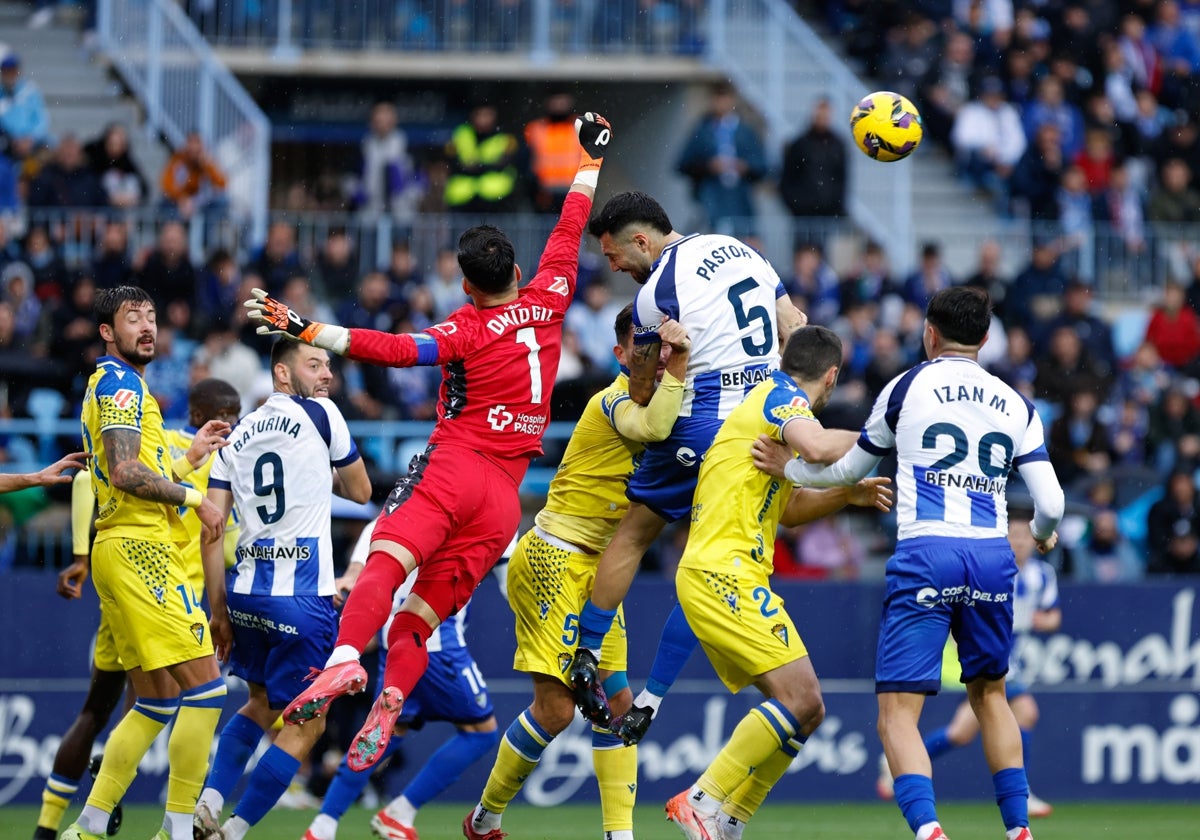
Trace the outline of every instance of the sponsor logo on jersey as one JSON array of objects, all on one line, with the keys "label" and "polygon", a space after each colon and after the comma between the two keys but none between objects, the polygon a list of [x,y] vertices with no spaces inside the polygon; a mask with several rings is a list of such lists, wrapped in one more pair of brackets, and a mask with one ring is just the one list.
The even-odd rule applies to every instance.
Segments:
[{"label": "sponsor logo on jersey", "polygon": [[789,635],[787,626],[781,623],[773,625],[771,629],[772,634],[782,642],[785,646],[789,646]]},{"label": "sponsor logo on jersey", "polygon": [[[806,419],[814,419],[814,415],[807,401],[800,398],[794,398],[791,404],[779,406],[772,408],[770,413],[772,417],[781,422],[799,418]],[[796,405],[797,401],[802,405]]]},{"label": "sponsor logo on jersey", "polygon": [[543,600],[538,602],[538,609],[540,617],[543,621],[547,618],[550,609],[550,605],[547,601]]},{"label": "sponsor logo on jersey", "polygon": [[452,322],[444,322],[430,326],[428,329],[435,330],[447,336],[455,334],[458,328],[456,324]]},{"label": "sponsor logo on jersey", "polygon": [[192,634],[196,637],[198,644],[202,645],[204,640],[205,632],[205,624],[197,622],[192,624],[190,627]]},{"label": "sponsor logo on jersey", "polygon": [[487,417],[489,425],[496,431],[504,431],[513,421],[514,417],[512,413],[507,411],[505,405],[498,405],[491,408],[488,413]]},{"label": "sponsor logo on jersey", "polygon": [[918,604],[929,609],[935,606],[939,603],[939,594],[937,589],[929,587],[920,589],[915,597]]},{"label": "sponsor logo on jersey", "polygon": [[676,453],[676,459],[685,466],[694,466],[699,460],[697,453],[689,447],[681,446]]},{"label": "sponsor logo on jersey", "polygon": [[138,394],[134,390],[122,388],[116,391],[112,396],[113,404],[117,407],[123,409],[129,408],[137,405],[138,399]]}]

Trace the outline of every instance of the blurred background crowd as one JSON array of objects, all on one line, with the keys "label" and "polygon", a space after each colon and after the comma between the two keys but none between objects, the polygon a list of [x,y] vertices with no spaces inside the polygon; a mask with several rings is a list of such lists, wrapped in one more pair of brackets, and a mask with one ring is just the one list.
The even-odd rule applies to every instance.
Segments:
[{"label": "blurred background crowd", "polygon": [[[789,293],[812,322],[832,326],[846,342],[845,365],[825,424],[856,428],[886,381],[921,359],[922,312],[932,292],[965,282],[988,289],[996,316],[981,362],[1031,400],[1046,424],[1050,454],[1071,502],[1056,563],[1068,578],[1109,582],[1200,571],[1200,249],[1176,248],[1167,261],[1156,253],[1156,225],[1200,222],[1200,127],[1200,0],[840,0],[795,5],[878,84],[911,97],[923,114],[927,140],[918,155],[947,155],[964,184],[1012,225],[1030,226],[1030,247],[1015,266],[998,241],[984,241],[971,271],[951,272],[939,242],[922,243],[916,270],[896,273],[882,247],[861,234],[845,240],[848,158],[857,153],[833,124],[846,116],[818,101],[808,127],[773,149],[731,83],[712,85],[706,111],[669,161],[693,202],[676,227],[730,231],[755,244],[763,212],[790,213],[796,233],[791,261],[776,265]],[[146,172],[130,155],[129,128],[113,123],[89,137],[52,133],[53,111],[11,48],[0,63],[0,416],[48,423],[53,435],[0,433],[0,461],[15,466],[75,446],[56,423],[76,417],[86,380],[102,350],[90,310],[97,288],[136,282],[154,295],[159,313],[158,356],[146,375],[169,423],[185,423],[188,384],[210,375],[232,382],[246,412],[269,393],[268,344],[249,327],[241,301],[259,286],[315,320],[395,331],[423,330],[465,302],[453,244],[459,230],[495,215],[540,231],[551,225],[575,170],[574,97],[564,85],[522,109],[476,100],[433,141],[412,142],[392,102],[373,104],[352,156],[321,161],[272,185],[273,219],[258,247],[236,235],[239,195],[224,173],[220,154],[192,132],[160,171]],[[592,245],[582,256],[579,292],[568,316],[553,419],[568,422],[616,372],[611,323],[634,289],[610,272]],[[817,579],[879,575],[889,539],[876,518],[844,515],[780,534],[778,573]],[[351,421],[430,421],[436,413],[438,370],[388,370],[338,362],[334,398]],[[698,30],[679,24],[703,15],[705,3],[595,4],[615,16],[653,13],[675,21],[670,49],[687,55],[700,49]],[[1152,290],[1152,300],[1111,299],[1102,293],[1101,276],[1119,269]],[[46,499],[4,502],[0,530],[10,535],[45,513]],[[651,564],[669,570],[686,534],[663,540]],[[2,536],[4,563],[46,563]],[[216,22],[227,4],[187,3],[194,20]],[[388,453],[376,467],[383,492],[404,459]],[[337,224],[301,225],[296,213],[336,212]],[[565,440],[551,438],[541,465],[552,468]],[[537,254],[518,251],[518,260],[532,268]],[[388,241],[378,240],[378,220],[387,219]],[[418,14],[403,38],[422,32]],[[216,235],[196,236],[197,219]]]}]

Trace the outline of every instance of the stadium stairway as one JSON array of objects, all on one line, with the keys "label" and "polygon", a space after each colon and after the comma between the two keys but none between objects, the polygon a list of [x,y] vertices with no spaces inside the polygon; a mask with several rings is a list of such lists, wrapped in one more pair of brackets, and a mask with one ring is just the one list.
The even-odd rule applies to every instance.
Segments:
[{"label": "stadium stairway", "polygon": [[168,158],[168,152],[160,141],[140,130],[141,115],[135,100],[126,94],[97,57],[93,58],[81,43],[78,9],[59,6],[55,20],[42,29],[30,29],[27,24],[31,9],[27,3],[0,2],[0,43],[20,56],[22,76],[35,82],[43,94],[49,111],[52,131],[56,138],[71,133],[85,143],[99,136],[105,126],[112,122],[122,123],[129,129],[132,156],[156,196],[159,175]]}]

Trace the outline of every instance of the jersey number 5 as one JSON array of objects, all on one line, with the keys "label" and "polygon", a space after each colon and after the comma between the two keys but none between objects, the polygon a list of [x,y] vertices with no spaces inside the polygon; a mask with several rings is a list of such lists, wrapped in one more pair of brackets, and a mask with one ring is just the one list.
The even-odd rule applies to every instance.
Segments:
[{"label": "jersey number 5", "polygon": [[741,338],[742,347],[748,356],[758,357],[767,355],[771,349],[773,327],[770,313],[763,305],[754,305],[746,309],[742,298],[746,293],[756,289],[758,284],[751,278],[747,278],[729,287],[727,296],[734,312],[739,331],[743,332],[753,327],[756,321],[761,324],[762,334],[762,343],[756,343],[757,334],[747,335]]}]

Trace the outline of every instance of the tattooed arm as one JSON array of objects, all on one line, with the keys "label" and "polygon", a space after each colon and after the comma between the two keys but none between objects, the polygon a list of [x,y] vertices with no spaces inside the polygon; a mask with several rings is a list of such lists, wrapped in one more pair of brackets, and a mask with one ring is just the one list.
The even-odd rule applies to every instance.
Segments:
[{"label": "tattooed arm", "polygon": [[628,357],[629,377],[629,393],[633,401],[639,405],[648,405],[654,393],[661,348],[660,341],[648,344],[635,345]]},{"label": "tattooed arm", "polygon": [[186,488],[168,480],[140,462],[141,433],[130,428],[115,428],[102,430],[101,437],[107,457],[110,475],[114,486],[123,491],[142,499],[178,506],[185,502]]}]

